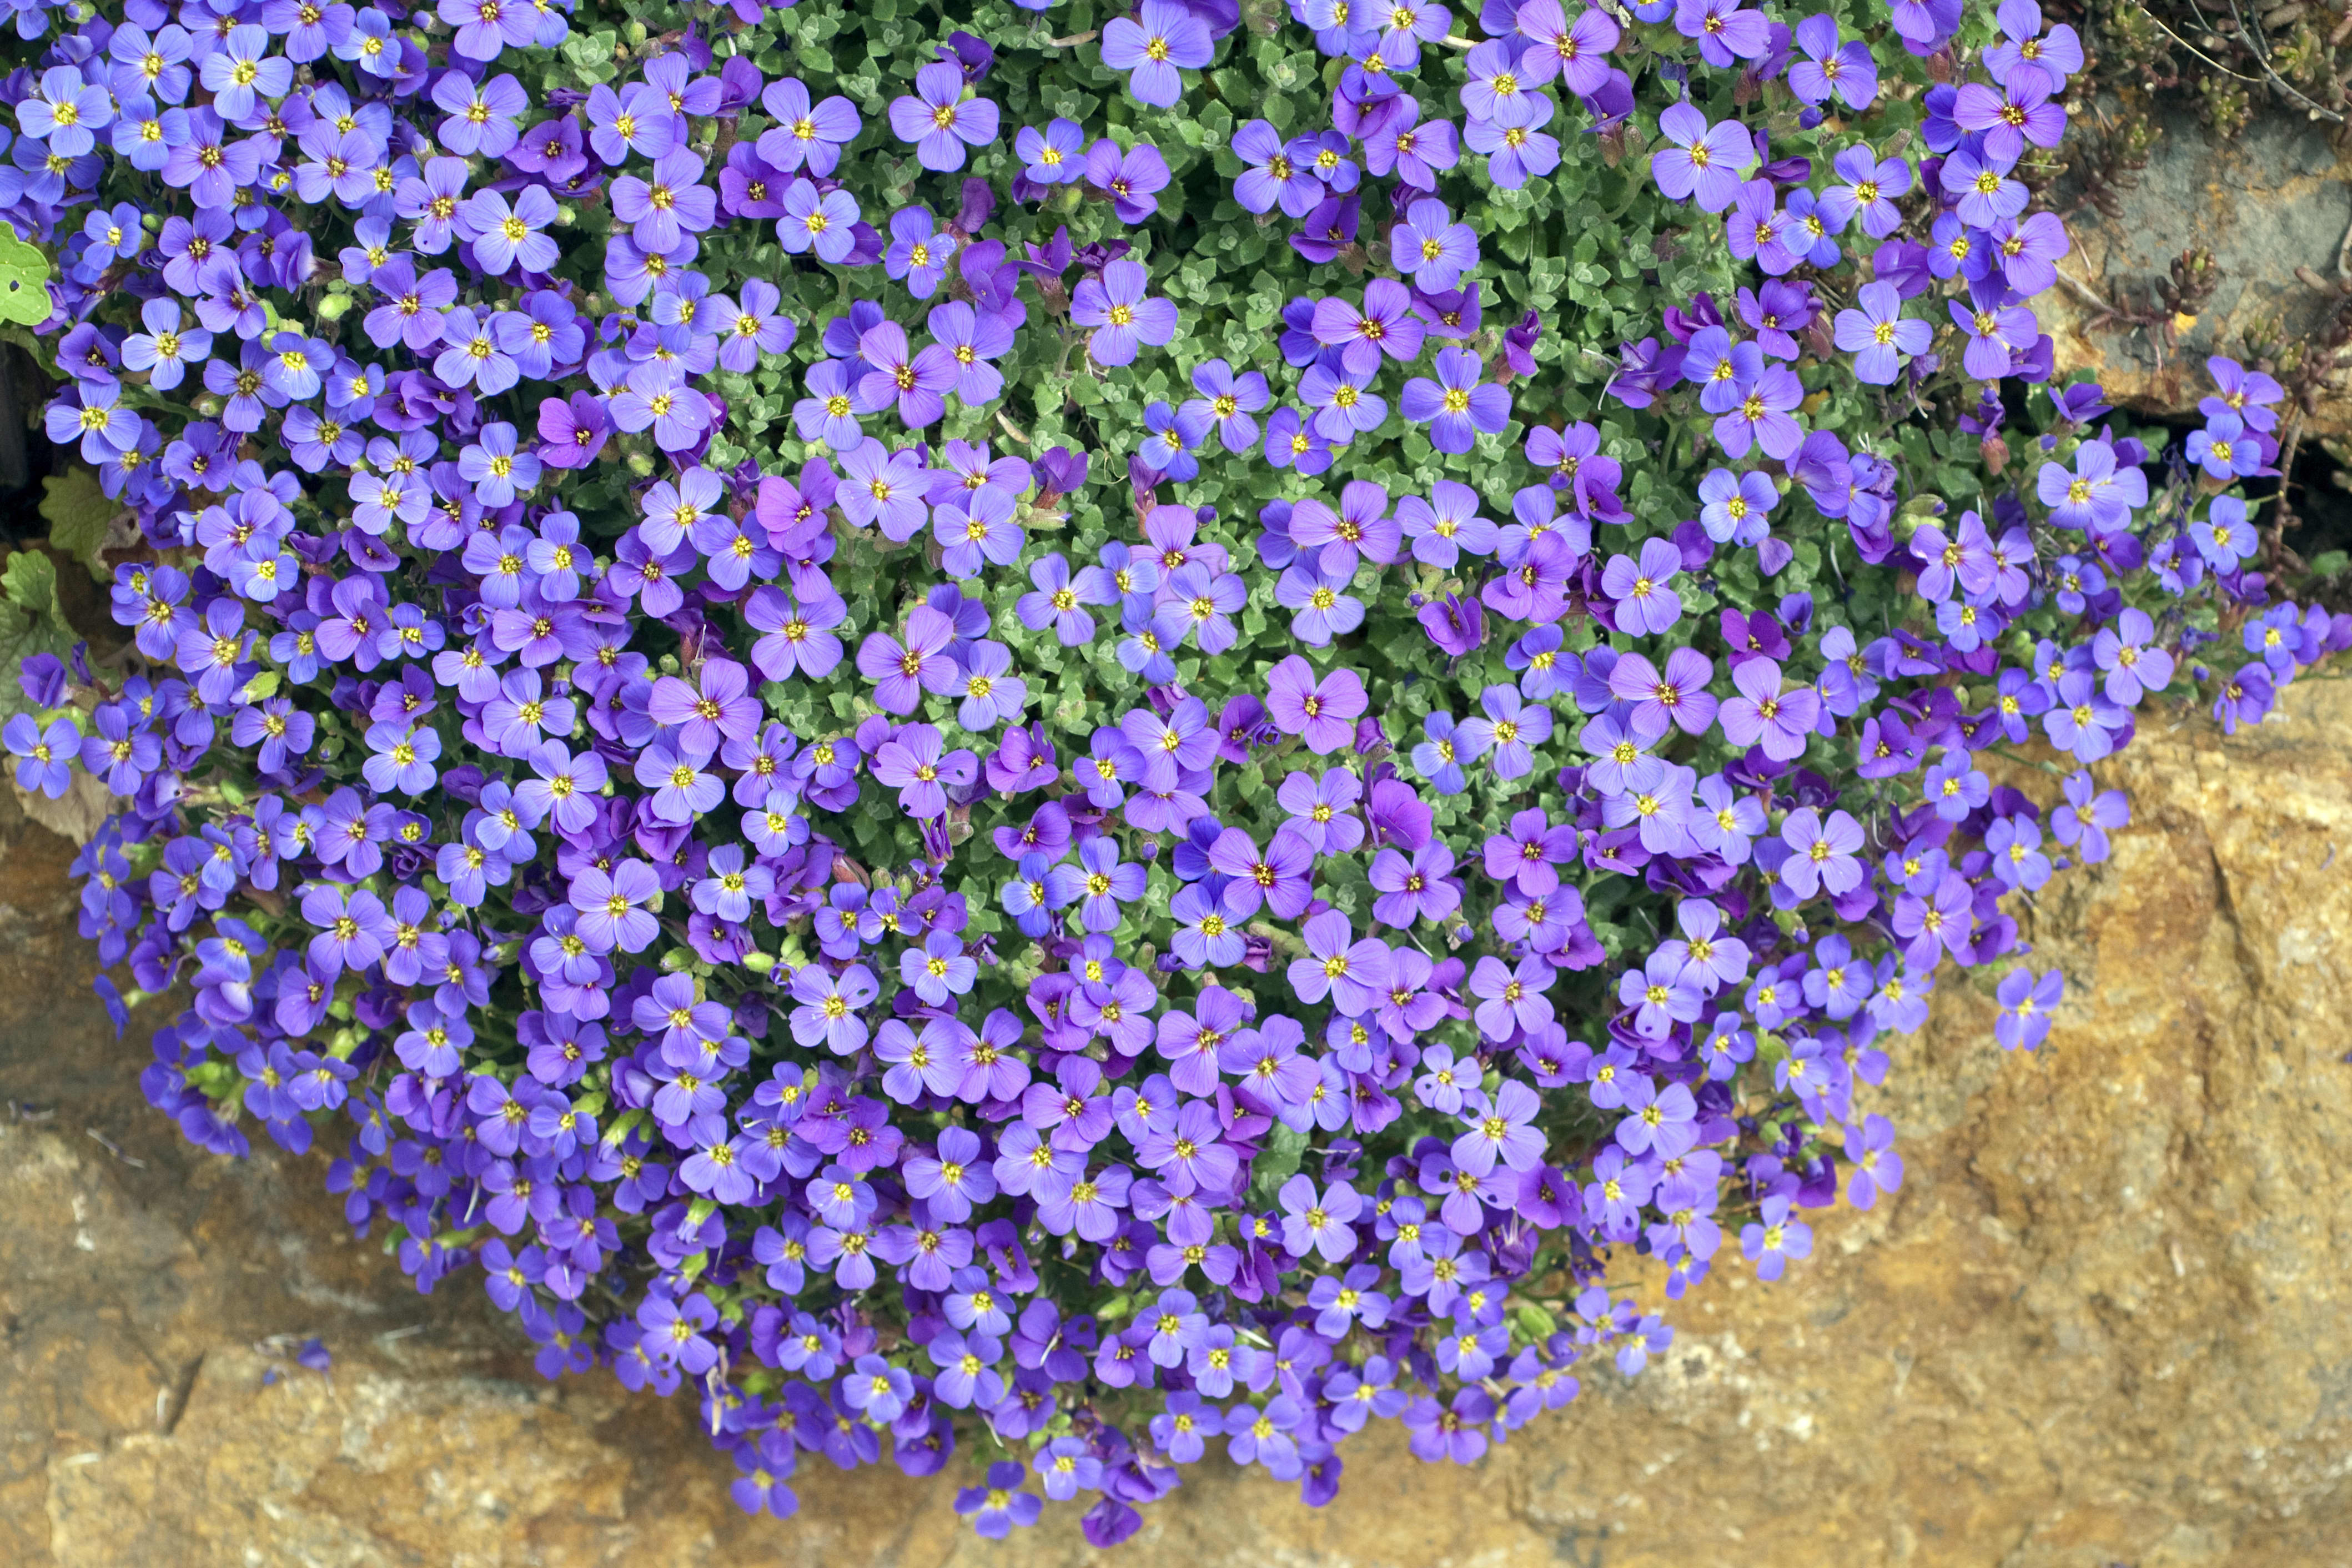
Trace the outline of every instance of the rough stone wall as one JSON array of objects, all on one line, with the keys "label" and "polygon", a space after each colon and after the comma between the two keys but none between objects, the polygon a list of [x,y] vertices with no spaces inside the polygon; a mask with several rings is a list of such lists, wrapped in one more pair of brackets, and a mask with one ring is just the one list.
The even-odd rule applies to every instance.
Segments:
[{"label": "rough stone wall", "polygon": [[[2114,216],[2085,208],[2068,220],[2071,253],[2058,263],[2063,281],[2032,302],[2053,341],[2059,370],[2093,372],[2112,399],[2155,418],[2195,420],[2200,399],[2212,391],[2203,363],[2210,353],[2245,357],[2247,341],[2295,342],[2308,338],[2333,300],[2297,274],[2306,271],[2329,289],[2352,282],[2352,153],[2339,151],[2330,126],[2274,113],[2258,116],[2240,135],[2222,141],[2195,114],[2175,111],[2158,117],[2163,132],[2142,167],[2119,189]],[[2194,246],[2210,253],[2221,278],[2198,314],[2151,326],[2165,316],[2158,290],[2175,259]],[[2352,437],[2352,390],[2339,373],[2325,385],[2303,432],[2307,440]]]},{"label": "rough stone wall", "polygon": [[[1909,1180],[1874,1212],[1830,1218],[1793,1288],[1742,1282],[1736,1260],[1683,1307],[1675,1351],[1633,1383],[1594,1368],[1584,1397],[1467,1471],[1421,1467],[1391,1440],[1365,1445],[1335,1506],[1311,1514],[1285,1489],[1208,1467],[1150,1517],[1127,1560],[1205,1568],[1311,1564],[1448,1568],[1948,1564],[1957,1568],[2326,1568],[2352,1562],[2352,688],[2315,679],[2293,687],[2278,721],[2227,742],[2201,723],[2145,736],[2113,770],[2138,813],[2108,866],[2059,879],[2031,920],[2031,934],[2074,983],[2074,1003],[2039,1057],[2005,1058],[1990,1043],[1991,1002],[1978,985],[1950,979],[1880,1105],[1901,1127]],[[389,1262],[344,1235],[316,1158],[227,1163],[192,1152],[137,1097],[138,1039],[117,1044],[87,991],[62,842],[0,806],[0,1562],[30,1568],[335,1565],[1074,1563],[1091,1555],[1067,1521],[992,1548],[949,1513],[957,1468],[931,1483],[803,1465],[798,1520],[747,1521],[725,1497],[730,1468],[693,1436],[687,1404],[627,1396],[604,1376],[546,1385],[471,1288],[415,1298]],[[316,1333],[336,1355],[327,1377],[294,1366],[291,1344]]]}]

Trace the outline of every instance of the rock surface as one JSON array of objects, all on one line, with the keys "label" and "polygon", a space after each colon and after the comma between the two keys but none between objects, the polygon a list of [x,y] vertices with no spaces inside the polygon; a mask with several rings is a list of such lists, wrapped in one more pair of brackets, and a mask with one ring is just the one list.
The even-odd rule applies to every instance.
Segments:
[{"label": "rock surface", "polygon": [[[1675,1351],[1633,1383],[1596,1369],[1583,1399],[1467,1471],[1421,1467],[1387,1441],[1353,1457],[1339,1501],[1311,1514],[1286,1489],[1208,1469],[1150,1515],[1128,1560],[1202,1568],[1313,1564],[1443,1568],[1949,1564],[1956,1568],[2318,1568],[2352,1561],[2352,1204],[2340,1184],[2352,1155],[2352,687],[2314,679],[2293,687],[2281,721],[2228,742],[2200,724],[2147,735],[2113,769],[2138,812],[2108,866],[2063,878],[2043,897],[2031,933],[2071,977],[2074,1004],[2039,1057],[2003,1058],[1982,988],[1950,979],[1881,1104],[1905,1134],[1908,1184],[1871,1214],[1832,1217],[1793,1289],[1739,1282],[1736,1264],[1684,1304]],[[726,1499],[731,1470],[688,1429],[691,1413],[593,1379],[543,1384],[474,1291],[413,1297],[391,1264],[344,1234],[315,1160],[224,1163],[191,1152],[136,1095],[137,1040],[117,1043],[87,991],[62,842],[0,807],[0,1562],[29,1568],[411,1565],[1074,1563],[1091,1555],[1066,1520],[1000,1548],[976,1541],[948,1511],[958,1467],[932,1483],[803,1465],[797,1520],[748,1521]],[[291,1347],[316,1334],[335,1352],[327,1376],[294,1365]]]},{"label": "rock surface", "polygon": [[[2324,126],[2276,114],[2259,115],[2238,137],[2220,142],[2196,115],[2169,113],[2147,163],[2120,191],[2118,214],[2078,213],[2068,225],[2074,249],[2058,264],[2066,280],[2033,301],[2063,371],[2092,371],[2113,399],[2155,417],[2195,417],[2198,401],[2210,391],[2203,360],[2216,352],[2243,358],[2248,332],[2293,342],[2310,332],[2332,301],[2296,277],[2303,267],[2331,285],[2344,279],[2339,255],[2352,232],[2352,159],[2338,153]],[[2193,246],[2210,251],[2221,277],[2197,315],[2168,331],[2107,315],[2094,300],[2103,301],[2126,318],[2164,316],[2158,289],[2178,258]],[[2308,429],[2313,437],[2352,435],[2352,398],[2339,385],[2324,396]]]}]

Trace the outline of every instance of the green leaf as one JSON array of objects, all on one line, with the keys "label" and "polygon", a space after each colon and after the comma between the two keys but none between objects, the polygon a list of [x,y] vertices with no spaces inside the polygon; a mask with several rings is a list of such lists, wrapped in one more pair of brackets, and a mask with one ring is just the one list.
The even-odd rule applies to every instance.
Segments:
[{"label": "green leaf", "polygon": [[38,550],[21,550],[8,556],[5,569],[0,569],[0,590],[5,590],[5,599],[0,599],[0,719],[32,710],[18,681],[13,678],[24,659],[43,653],[68,656],[78,639],[63,616],[57,599],[55,565]]},{"label": "green leaf", "polygon": [[95,580],[105,582],[110,574],[98,557],[106,541],[110,522],[122,509],[104,495],[94,470],[77,465],[62,475],[46,478],[39,512],[49,523],[49,542],[58,552],[81,562]]},{"label": "green leaf", "polygon": [[29,615],[48,619],[60,634],[70,635],[58,603],[55,565],[44,552],[35,550],[20,550],[8,556],[5,568],[0,568],[0,590],[4,590],[8,601]]},{"label": "green leaf", "polygon": [[46,283],[51,272],[48,259],[40,249],[18,238],[13,225],[0,220],[0,320],[34,327],[47,320],[54,307]]},{"label": "green leaf", "polygon": [[1265,1148],[1255,1157],[1253,1168],[1252,1192],[1255,1201],[1263,1204],[1273,1202],[1281,1184],[1297,1172],[1309,1143],[1308,1135],[1277,1122],[1270,1133]]}]

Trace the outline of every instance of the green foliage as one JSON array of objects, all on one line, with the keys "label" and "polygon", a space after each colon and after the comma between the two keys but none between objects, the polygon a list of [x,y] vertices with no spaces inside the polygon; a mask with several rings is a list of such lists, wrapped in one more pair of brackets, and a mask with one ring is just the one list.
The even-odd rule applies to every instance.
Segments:
[{"label": "green foliage", "polygon": [[49,542],[59,552],[80,562],[97,581],[106,582],[110,574],[98,555],[106,542],[110,524],[122,509],[104,494],[94,471],[77,464],[63,474],[47,477],[43,481],[44,494],[38,512],[49,524]]},{"label": "green foliage", "polygon": [[0,221],[0,320],[31,327],[47,320],[53,308],[46,285],[51,272],[49,258],[41,249],[19,238],[13,225]]},{"label": "green foliage", "polygon": [[21,549],[9,555],[0,572],[0,665],[11,677],[0,683],[0,719],[32,710],[14,675],[25,658],[46,653],[65,657],[78,641],[58,603],[55,563],[39,550]]}]

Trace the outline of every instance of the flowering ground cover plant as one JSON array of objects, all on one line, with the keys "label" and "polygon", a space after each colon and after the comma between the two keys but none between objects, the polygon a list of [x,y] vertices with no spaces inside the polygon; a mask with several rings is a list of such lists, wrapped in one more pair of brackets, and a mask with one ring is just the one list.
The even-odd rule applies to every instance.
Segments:
[{"label": "flowering ground cover plant", "polygon": [[[1211,1449],[1331,1498],[1348,1436],[1395,1418],[1423,1458],[1459,1462],[1575,1394],[1597,1357],[1632,1375],[1672,1334],[1612,1262],[1646,1254],[1677,1298],[1720,1265],[1775,1278],[1810,1248],[1808,1213],[1901,1186],[1891,1124],[1868,1106],[1941,975],[1997,987],[2004,1047],[2042,1040],[2060,978],[2021,963],[2016,910],[2066,863],[2101,860],[2127,808],[2092,772],[2156,705],[2202,698],[2229,728],[2352,635],[2352,618],[2283,601],[2240,482],[2275,460],[2276,384],[2219,359],[2205,426],[2175,451],[2110,422],[2095,385],[2059,385],[2031,306],[2067,250],[2046,186],[2081,42],[2023,0],[1788,7],[1240,0],[916,5],[110,0],[99,13],[21,0],[1,213],[49,259],[37,345],[63,380],[46,417],[125,539],[89,541],[128,646],[100,657],[61,629],[47,556],[9,558],[10,750],[27,790],[103,785],[115,811],[79,862],[109,1006],[167,1008],[145,1089],[203,1145],[335,1150],[331,1183],[422,1289],[477,1279],[541,1346],[539,1367],[693,1394],[750,1510],[790,1513],[796,1462],[971,1468],[958,1508],[995,1535],[1069,1500],[1108,1545]],[[2047,799],[1990,782],[1987,762],[2037,742],[2071,760]]]}]

